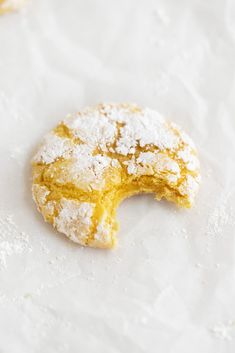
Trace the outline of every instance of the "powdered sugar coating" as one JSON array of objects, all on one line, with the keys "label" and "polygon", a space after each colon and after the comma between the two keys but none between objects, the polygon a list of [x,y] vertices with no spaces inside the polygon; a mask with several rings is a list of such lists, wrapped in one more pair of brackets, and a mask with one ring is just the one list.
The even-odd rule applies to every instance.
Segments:
[{"label": "powdered sugar coating", "polygon": [[65,119],[64,124],[71,130],[73,135],[81,140],[85,144],[92,146],[99,146],[103,151],[106,150],[106,145],[114,142],[117,133],[116,124],[98,111],[87,109],[84,114],[78,114],[70,115]]},{"label": "powdered sugar coating", "polygon": [[111,236],[111,232],[110,225],[107,221],[107,213],[105,212],[100,222],[97,227],[96,231],[94,235],[93,244],[91,245],[100,247],[100,245],[107,244],[109,245],[113,241]]},{"label": "powdered sugar coating", "polygon": [[159,114],[156,114],[150,110],[147,109],[140,113],[137,113],[130,117],[125,123],[120,132],[121,135],[119,139],[118,139],[116,151],[121,154],[125,155],[130,154],[134,154],[137,146],[143,147],[147,145],[152,145],[156,146],[160,150],[176,148],[179,138],[169,128],[163,118],[159,118]]},{"label": "powdered sugar coating", "polygon": [[59,231],[67,235],[72,241],[85,245],[87,236],[89,233],[90,227],[92,223],[91,218],[93,213],[94,205],[90,203],[84,202],[80,202],[72,200],[68,200],[63,197],[60,202],[60,210],[58,216],[54,219],[54,224]]},{"label": "powdered sugar coating", "polygon": [[197,157],[192,153],[192,149],[188,146],[183,150],[180,150],[177,155],[177,156],[185,162],[189,171],[197,171],[199,168],[199,162]]},{"label": "powdered sugar coating", "polygon": [[66,138],[62,138],[58,136],[53,133],[50,133],[45,137],[43,142],[33,159],[33,162],[38,163],[42,163],[49,164],[55,161],[59,158],[61,157],[66,158],[68,157],[72,150],[72,145],[70,140]]},{"label": "powdered sugar coating", "polygon": [[45,215],[51,217],[54,215],[56,205],[56,201],[49,201],[44,205],[43,210]]},{"label": "powdered sugar coating", "polygon": [[167,156],[157,152],[153,153],[154,152],[142,152],[137,159],[132,158],[130,161],[126,162],[128,174],[145,175],[153,175],[158,174],[162,172],[167,172],[171,175],[173,175],[176,177],[176,181],[180,176],[180,168],[177,162]]},{"label": "powdered sugar coating", "polygon": [[[69,138],[57,136],[53,133],[47,135],[42,145],[34,158],[34,163],[41,163],[50,164],[62,157],[65,160],[70,160],[69,165],[65,173],[60,171],[57,181],[62,184],[70,182],[81,186],[85,190],[95,189],[99,190],[104,187],[103,175],[110,166],[115,167],[120,167],[117,157],[111,158],[105,154],[109,152],[125,156],[134,155],[137,147],[144,148],[147,146],[152,146],[156,149],[154,158],[156,170],[165,170],[170,172],[170,164],[176,168],[177,162],[170,158],[160,154],[156,157],[156,151],[177,150],[180,143],[187,141],[191,145],[185,145],[185,149],[178,151],[178,157],[184,161],[189,172],[199,169],[198,161],[194,154],[191,141],[176,125],[167,123],[163,117],[158,113],[149,109],[140,109],[135,106],[127,105],[101,105],[94,108],[87,108],[83,111],[79,113],[67,116],[63,123],[69,129],[73,136],[81,141],[80,145],[73,144]],[[141,162],[141,158],[150,156],[150,152],[142,152],[136,161],[130,158],[127,164],[129,174],[139,173],[139,175],[143,175],[145,170],[149,169],[150,161],[146,164]],[[101,153],[94,155],[94,151],[98,148]],[[145,164],[145,168],[139,166]],[[178,175],[179,171],[177,169],[176,174]],[[118,128],[118,124],[122,124]],[[55,171],[53,168],[53,175]]]},{"label": "powdered sugar coating", "polygon": [[189,199],[190,202],[193,202],[194,199],[199,187],[200,179],[201,178],[196,178],[191,175],[187,175],[185,179],[181,184],[179,187],[179,191],[182,195],[186,195]]},{"label": "powdered sugar coating", "polygon": [[99,154],[94,156],[88,153],[81,153],[79,157],[70,159],[64,163],[63,162],[59,165],[54,166],[52,165],[48,170],[48,174],[52,179],[54,178],[58,184],[62,185],[65,184],[70,183],[84,191],[98,190],[102,190],[105,185],[105,180],[103,176],[105,172],[109,167],[111,162],[111,158],[104,156]]},{"label": "powdered sugar coating", "polygon": [[50,193],[50,192],[47,187],[40,185],[36,184],[32,186],[33,195],[34,199],[41,208],[46,202],[47,197]]}]

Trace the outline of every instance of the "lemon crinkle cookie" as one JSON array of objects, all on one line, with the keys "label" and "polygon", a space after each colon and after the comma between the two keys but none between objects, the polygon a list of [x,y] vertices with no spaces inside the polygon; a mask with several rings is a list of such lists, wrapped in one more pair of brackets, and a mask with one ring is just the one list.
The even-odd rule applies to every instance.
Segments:
[{"label": "lemon crinkle cookie", "polygon": [[39,210],[43,215],[44,219],[49,222],[60,232],[65,234],[72,240],[82,245],[104,248],[112,248],[116,241],[115,234],[118,228],[116,217],[116,208],[122,200],[137,193],[154,193],[158,200],[164,198],[183,207],[191,207],[198,189],[200,180],[199,163],[195,147],[191,139],[176,125],[165,120],[158,112],[148,109],[142,109],[135,105],[125,104],[101,104],[93,108],[87,108],[80,112],[66,117],[53,131],[46,136],[33,159],[33,196]]},{"label": "lemon crinkle cookie", "polygon": [[20,9],[22,6],[27,0],[0,0],[0,14],[5,14],[3,13],[14,11]]}]

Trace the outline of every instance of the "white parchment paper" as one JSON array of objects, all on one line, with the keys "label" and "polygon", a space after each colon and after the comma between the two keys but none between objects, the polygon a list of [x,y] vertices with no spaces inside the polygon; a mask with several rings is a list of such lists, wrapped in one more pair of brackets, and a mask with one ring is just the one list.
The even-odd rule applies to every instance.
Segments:
[{"label": "white parchment paper", "polygon": [[[233,353],[235,349],[235,83],[235,0],[229,0],[76,0],[33,0],[20,12],[0,17],[0,353],[100,352],[105,353],[133,352],[144,353]],[[65,239],[42,220],[31,199],[30,182],[30,159],[43,135],[68,113],[101,101],[132,102],[158,110],[164,115],[182,126],[192,137],[198,146],[202,167],[203,181],[195,207],[191,210],[179,210],[165,202],[157,202],[150,196],[137,196],[126,201],[119,207],[118,218],[121,224],[118,247],[113,252],[82,248]]]}]

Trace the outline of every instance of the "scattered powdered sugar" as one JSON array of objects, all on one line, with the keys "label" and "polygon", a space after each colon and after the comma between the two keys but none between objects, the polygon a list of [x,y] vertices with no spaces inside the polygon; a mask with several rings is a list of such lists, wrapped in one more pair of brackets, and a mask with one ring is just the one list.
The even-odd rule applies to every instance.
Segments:
[{"label": "scattered powdered sugar", "polygon": [[6,267],[7,260],[7,256],[8,257],[14,254],[21,254],[24,250],[25,248],[21,241],[20,241],[17,240],[12,243],[11,243],[8,241],[1,241],[0,244],[0,266]]},{"label": "scattered powdered sugar", "polygon": [[11,159],[15,161],[18,165],[22,165],[23,163],[23,157],[25,157],[25,148],[18,146],[16,146],[11,149],[10,155]]},{"label": "scattered powdered sugar", "polygon": [[91,224],[91,219],[93,212],[94,204],[89,203],[85,202],[81,202],[65,199],[67,198],[62,198],[60,202],[60,211],[58,216],[54,220],[54,224],[59,231],[65,234],[72,240],[77,243],[84,244],[89,232]]},{"label": "scattered powdered sugar", "polygon": [[185,239],[186,241],[189,237],[189,234],[185,228],[180,228],[182,229],[176,229],[172,231],[171,235],[174,237],[180,237]]},{"label": "scattered powdered sugar", "polygon": [[222,201],[221,204],[217,205],[212,211],[209,216],[206,232],[206,235],[213,236],[221,234],[225,225],[235,225],[235,222],[234,211],[226,205],[225,201]]},{"label": "scattered powdered sugar", "polygon": [[21,254],[27,252],[31,252],[32,250],[29,244],[29,236],[24,232],[20,230],[13,220],[13,216],[11,215],[0,214],[0,269],[6,268],[8,258],[14,255]]},{"label": "scattered powdered sugar", "polygon": [[[27,119],[27,120],[31,120],[32,116],[25,110],[24,106],[20,105],[18,101],[14,99],[14,95],[7,95],[4,91],[0,90],[0,116],[7,116],[9,120],[10,119],[17,123],[21,123]],[[2,10],[4,5],[4,3],[0,4],[0,10]]]},{"label": "scattered powdered sugar", "polygon": [[209,330],[214,337],[223,340],[232,340],[235,334],[235,320],[228,320],[227,322],[223,323],[222,322],[217,324],[213,327],[209,329]]},{"label": "scattered powdered sugar", "polygon": [[195,266],[196,267],[199,269],[208,270],[219,270],[221,268],[221,264],[220,263],[216,263],[211,265],[210,266],[199,263],[196,263]]},{"label": "scattered powdered sugar", "polygon": [[155,15],[157,19],[161,21],[163,25],[167,25],[165,26],[169,25],[170,21],[170,19],[165,11],[166,10],[161,9],[157,9],[154,11],[154,15]]}]

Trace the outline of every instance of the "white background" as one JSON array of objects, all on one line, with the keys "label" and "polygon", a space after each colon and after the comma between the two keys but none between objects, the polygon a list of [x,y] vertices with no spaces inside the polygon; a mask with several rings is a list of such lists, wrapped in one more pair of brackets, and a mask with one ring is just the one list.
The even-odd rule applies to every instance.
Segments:
[{"label": "white background", "polygon": [[[21,12],[2,16],[0,20],[0,353],[60,353],[64,352],[107,353],[131,352],[144,353],[235,353],[235,185],[235,0],[69,0],[32,0]],[[113,252],[82,248],[70,242],[44,222],[31,200],[30,160],[43,135],[68,113],[102,101],[133,102],[158,110],[169,119],[179,123],[193,138],[199,150],[203,181],[195,206],[191,211],[179,210],[165,202],[157,202],[150,196],[141,196],[125,201],[118,210],[118,218],[121,224],[118,247]]]}]

